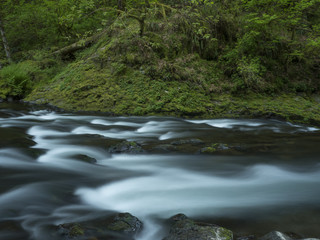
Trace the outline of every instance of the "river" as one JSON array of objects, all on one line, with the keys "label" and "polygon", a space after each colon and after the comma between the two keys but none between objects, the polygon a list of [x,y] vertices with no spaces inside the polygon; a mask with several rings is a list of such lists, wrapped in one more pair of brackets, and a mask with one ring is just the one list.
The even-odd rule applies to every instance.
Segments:
[{"label": "river", "polygon": [[[320,133],[319,129],[276,120],[244,119],[189,120],[176,118],[154,117],[113,117],[102,114],[66,113],[29,105],[0,102],[0,239],[13,240],[25,239],[46,240],[57,239],[53,232],[52,226],[68,222],[82,221],[113,212],[129,212],[144,221],[144,230],[137,238],[138,240],[159,239],[166,235],[165,220],[174,214],[183,213],[192,218],[221,225],[239,233],[262,235],[273,230],[294,232],[307,237],[320,237],[320,231]],[[110,153],[109,148],[125,140],[138,142],[147,152],[135,154]],[[201,153],[208,145],[211,150],[210,154]]]}]

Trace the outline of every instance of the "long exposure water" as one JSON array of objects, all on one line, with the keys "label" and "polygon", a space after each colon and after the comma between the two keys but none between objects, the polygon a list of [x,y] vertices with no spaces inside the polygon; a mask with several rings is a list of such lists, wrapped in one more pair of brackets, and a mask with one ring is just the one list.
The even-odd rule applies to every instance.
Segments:
[{"label": "long exposure water", "polygon": [[[0,239],[9,240],[29,239],[42,240],[57,239],[53,226],[69,222],[79,222],[114,212],[129,212],[143,221],[145,229],[136,239],[162,239],[167,233],[164,222],[168,218],[177,213],[185,213],[188,217],[221,225],[239,233],[262,235],[273,230],[294,232],[307,237],[320,237],[320,207],[320,131],[316,128],[293,124],[275,120],[218,119],[214,120],[189,120],[174,118],[152,117],[111,117],[101,114],[75,114],[42,109],[20,104],[0,103]],[[110,153],[109,148],[125,140],[138,142],[145,149],[144,153],[132,154]],[[211,147],[212,153],[208,154],[201,153],[205,147]]]}]

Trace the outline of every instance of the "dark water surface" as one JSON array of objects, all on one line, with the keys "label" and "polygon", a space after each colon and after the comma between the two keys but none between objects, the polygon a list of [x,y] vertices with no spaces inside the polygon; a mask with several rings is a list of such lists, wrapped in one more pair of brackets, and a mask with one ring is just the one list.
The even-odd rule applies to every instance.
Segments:
[{"label": "dark water surface", "polygon": [[[144,232],[136,239],[161,239],[166,233],[163,223],[166,218],[181,212],[195,219],[212,222],[228,228],[239,234],[254,234],[261,235],[273,230],[294,232],[306,237],[320,237],[320,131],[315,128],[271,120],[236,120],[230,119],[208,120],[188,120],[172,118],[150,117],[109,117],[102,115],[92,115],[60,113],[49,110],[34,109],[30,106],[0,103],[0,239],[12,240],[25,239],[47,240],[56,239],[54,226],[62,223],[88,220],[112,212],[129,212],[144,221]],[[139,142],[147,152],[143,154],[109,154],[108,148],[125,140]],[[210,146],[217,149],[213,154],[200,154],[201,149]]]}]

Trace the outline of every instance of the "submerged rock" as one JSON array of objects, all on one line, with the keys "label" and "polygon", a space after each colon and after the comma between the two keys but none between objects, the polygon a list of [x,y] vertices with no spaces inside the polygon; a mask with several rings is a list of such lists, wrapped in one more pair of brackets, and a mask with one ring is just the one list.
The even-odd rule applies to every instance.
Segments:
[{"label": "submerged rock", "polygon": [[291,238],[285,234],[277,231],[272,231],[274,232],[271,232],[267,234],[260,238],[258,239],[261,240],[291,240]]},{"label": "submerged rock", "polygon": [[[274,231],[272,232],[271,232],[258,239],[259,240],[292,240],[297,238],[292,238],[287,235],[287,234],[277,231]],[[320,239],[316,238],[306,238],[302,239],[299,240],[320,240]]]},{"label": "submerged rock", "polygon": [[255,235],[248,235],[250,236],[245,236],[237,237],[236,240],[256,240],[256,239]]},{"label": "submerged rock", "polygon": [[175,141],[171,142],[172,145],[182,145],[186,144],[195,145],[199,145],[204,144],[204,140],[203,142],[202,140],[193,138],[194,139],[182,139]]},{"label": "submerged rock", "polygon": [[93,239],[100,240],[98,239],[121,240],[130,240],[134,239],[134,236],[142,230],[142,222],[138,218],[134,216],[129,213],[120,213],[113,216],[104,218],[95,219],[95,220],[76,223],[72,223],[60,224],[58,227],[58,234],[65,240],[86,240]]},{"label": "submerged rock", "polygon": [[123,142],[117,144],[117,145],[110,147],[108,151],[111,153],[125,153],[134,154],[143,153],[145,152],[142,147],[141,145],[134,141],[125,141]]},{"label": "submerged rock", "polygon": [[162,144],[158,145],[152,148],[151,151],[151,152],[162,153],[168,153],[177,151],[177,150],[176,146],[170,145],[172,144]]},{"label": "submerged rock", "polygon": [[233,240],[233,233],[229,230],[225,228],[217,226],[217,225],[199,222],[194,221],[190,219],[183,214],[179,214],[170,218],[172,224],[170,228],[169,235],[162,240],[187,240],[185,239],[192,240]]},{"label": "submerged rock", "polygon": [[201,148],[200,153],[207,153],[205,154],[211,153],[215,153],[215,152],[228,150],[230,149],[228,145],[226,144],[219,143],[215,143],[203,148]]},{"label": "submerged rock", "polygon": [[74,155],[73,158],[77,159],[77,160],[93,164],[94,163],[98,162],[97,161],[96,159],[91,157],[84,154],[77,154],[79,155]]},{"label": "submerged rock", "polygon": [[171,142],[167,141],[161,144],[157,144],[150,147],[149,151],[152,153],[169,153],[194,154],[198,152],[199,150],[199,145],[201,145],[205,144],[205,142],[199,139],[193,138],[191,139],[179,139]]},{"label": "submerged rock", "polygon": [[19,222],[12,220],[3,220],[5,221],[0,221],[0,239],[28,239],[28,234],[23,228]]}]

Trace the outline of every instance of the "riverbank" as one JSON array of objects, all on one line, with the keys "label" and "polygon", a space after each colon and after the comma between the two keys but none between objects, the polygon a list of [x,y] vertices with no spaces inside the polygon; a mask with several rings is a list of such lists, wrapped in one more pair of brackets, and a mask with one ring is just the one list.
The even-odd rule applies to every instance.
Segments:
[{"label": "riverbank", "polygon": [[[199,41],[203,44],[203,49],[198,47],[198,41],[190,41],[190,37],[199,37],[199,33],[193,27],[184,25],[189,18],[197,20],[194,11],[186,7],[169,13],[165,21],[159,16],[147,16],[143,35],[139,34],[141,25],[134,19],[125,17],[117,19],[99,35],[95,41],[80,48],[71,48],[75,45],[52,52],[43,51],[21,62],[7,66],[0,71],[0,97],[4,99],[8,98],[21,99],[38,104],[49,104],[70,111],[93,111],[126,116],[171,116],[202,119],[215,118],[274,118],[292,122],[320,126],[319,68],[315,51],[306,53],[303,59],[296,59],[297,50],[292,53],[286,53],[279,44],[278,52],[266,57],[264,52],[270,50],[267,45],[262,52],[261,46],[255,41],[260,51],[251,51],[241,44],[249,44],[246,33],[241,42],[236,42],[238,34],[236,30],[230,40],[200,37]],[[310,61],[302,60],[308,56]],[[64,53],[63,49],[70,50]],[[192,31],[186,31],[191,27]],[[275,38],[280,34],[274,34]]]},{"label": "riverbank", "polygon": [[[52,88],[56,90],[47,90],[35,91],[26,98],[27,102],[38,104],[47,104],[70,111],[89,111],[102,112],[113,115],[132,116],[171,116],[195,119],[239,118],[248,118],[277,119],[287,121],[294,123],[301,123],[316,126],[320,126],[320,97],[317,95],[310,96],[302,95],[286,94],[270,96],[254,94],[243,96],[233,96],[229,94],[214,94],[208,95],[196,93],[189,89],[189,92],[181,92],[180,95],[163,90],[164,97],[166,97],[166,101],[157,100],[150,100],[147,96],[144,102],[141,101],[141,97],[146,93],[142,87],[136,96],[141,96],[134,99],[124,88],[112,93],[108,92],[93,93],[89,92],[76,92],[70,89],[59,91],[55,88]],[[115,95],[123,95],[116,100]],[[182,98],[187,100],[177,102]],[[111,98],[115,98],[112,100],[107,100]]]}]

